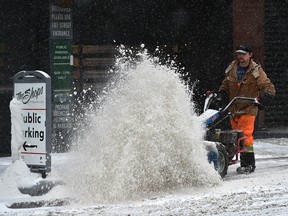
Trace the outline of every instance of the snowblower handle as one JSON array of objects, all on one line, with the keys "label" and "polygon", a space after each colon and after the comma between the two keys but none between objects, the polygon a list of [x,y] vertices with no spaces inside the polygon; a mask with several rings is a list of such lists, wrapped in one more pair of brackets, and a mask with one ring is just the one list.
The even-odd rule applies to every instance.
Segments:
[{"label": "snowblower handle", "polygon": [[236,100],[245,101],[249,101],[253,103],[251,104],[253,104],[260,107],[264,105],[261,105],[257,99],[257,98],[241,97],[234,97],[228,104],[227,106],[220,111],[222,113],[226,111]]}]

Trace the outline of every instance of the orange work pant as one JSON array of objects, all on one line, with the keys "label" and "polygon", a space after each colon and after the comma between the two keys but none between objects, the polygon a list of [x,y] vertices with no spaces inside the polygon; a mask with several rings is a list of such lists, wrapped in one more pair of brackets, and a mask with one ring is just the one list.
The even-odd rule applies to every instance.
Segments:
[{"label": "orange work pant", "polygon": [[254,124],[256,116],[246,115],[242,115],[242,116],[231,118],[230,117],[230,122],[233,130],[242,130],[245,137],[246,136],[247,138],[244,144],[244,149],[248,151],[246,152],[254,152],[253,147],[253,138]]}]

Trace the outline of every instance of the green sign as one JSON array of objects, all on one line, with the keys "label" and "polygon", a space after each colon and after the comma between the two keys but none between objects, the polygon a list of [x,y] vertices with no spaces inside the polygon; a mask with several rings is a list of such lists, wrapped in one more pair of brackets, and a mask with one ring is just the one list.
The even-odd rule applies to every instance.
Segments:
[{"label": "green sign", "polygon": [[[52,123],[53,129],[55,133],[55,137],[57,137],[64,142],[64,139],[67,144],[67,140],[63,136],[57,135],[59,131],[66,131],[64,134],[68,134],[66,132],[72,128],[74,120],[72,114],[72,98],[71,94],[72,88],[72,79],[71,72],[73,63],[71,58],[72,54],[73,29],[72,16],[72,11],[70,7],[64,8],[55,5],[53,1],[51,1],[50,6],[50,58],[51,66],[50,64],[52,78],[53,102],[53,119]],[[58,144],[60,141],[57,139],[56,143]]]},{"label": "green sign", "polygon": [[70,70],[71,72],[70,58],[72,46],[71,47],[71,43],[68,39],[64,41],[58,40],[52,42],[52,49],[53,69],[53,89],[55,93],[60,92],[69,92],[70,94],[71,88],[71,75]]}]

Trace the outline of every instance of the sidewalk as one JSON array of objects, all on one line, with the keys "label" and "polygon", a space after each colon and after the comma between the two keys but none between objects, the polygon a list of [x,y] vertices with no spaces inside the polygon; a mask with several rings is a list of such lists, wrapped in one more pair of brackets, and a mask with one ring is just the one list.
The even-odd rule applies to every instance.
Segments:
[{"label": "sidewalk", "polygon": [[281,128],[272,128],[258,129],[254,131],[254,135],[253,133],[255,139],[270,138],[288,138],[288,127],[285,127]]}]

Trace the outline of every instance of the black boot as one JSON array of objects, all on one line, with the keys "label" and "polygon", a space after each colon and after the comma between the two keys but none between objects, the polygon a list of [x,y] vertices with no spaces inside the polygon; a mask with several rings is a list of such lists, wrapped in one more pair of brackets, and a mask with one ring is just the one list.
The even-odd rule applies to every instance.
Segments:
[{"label": "black boot", "polygon": [[240,166],[242,167],[238,167],[236,171],[241,174],[247,174],[253,172],[254,172],[255,168],[256,168],[255,163],[255,157],[254,152],[248,153],[240,153]]}]

